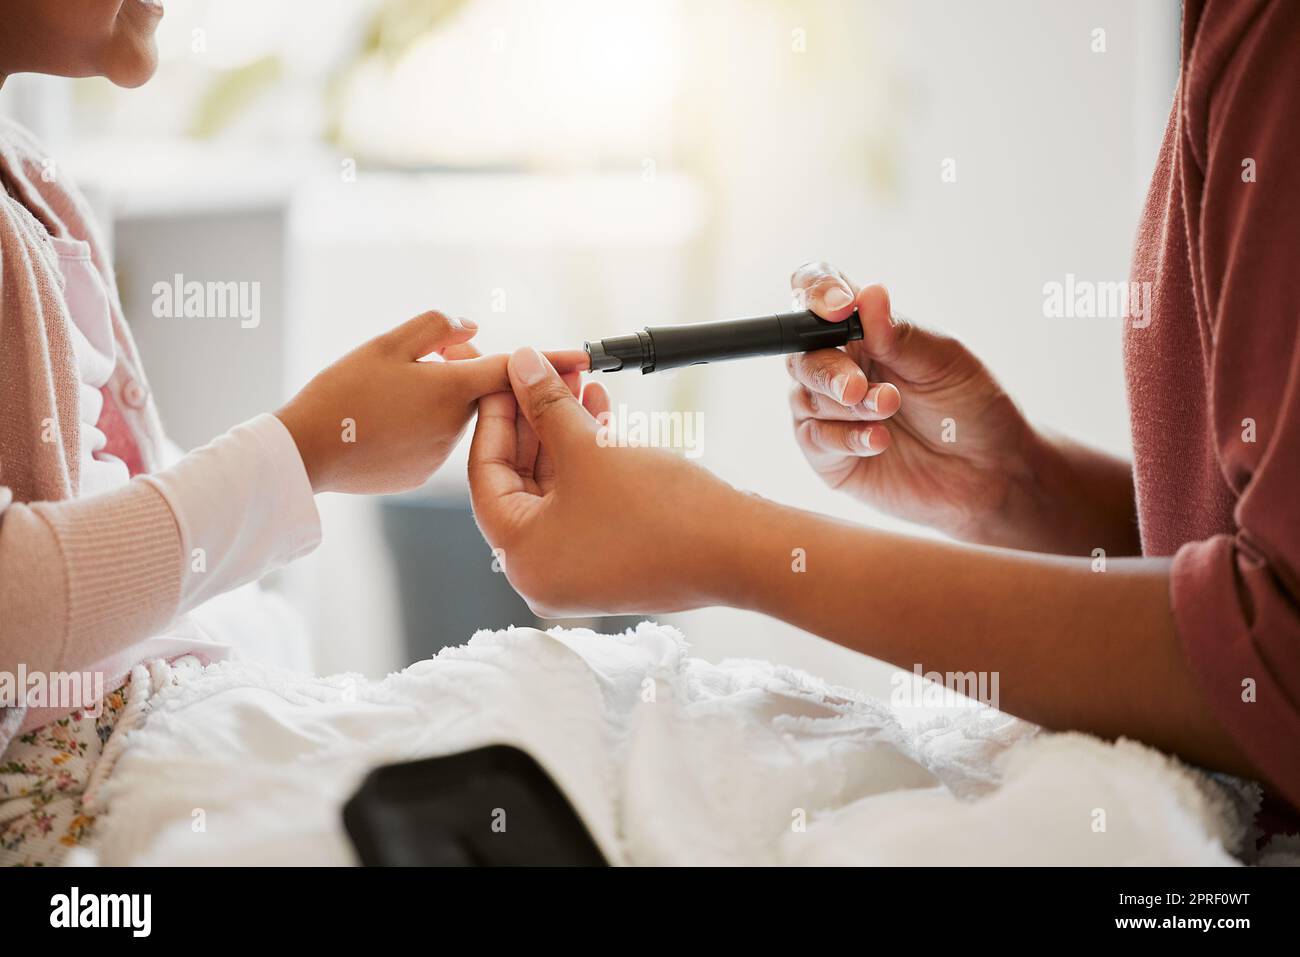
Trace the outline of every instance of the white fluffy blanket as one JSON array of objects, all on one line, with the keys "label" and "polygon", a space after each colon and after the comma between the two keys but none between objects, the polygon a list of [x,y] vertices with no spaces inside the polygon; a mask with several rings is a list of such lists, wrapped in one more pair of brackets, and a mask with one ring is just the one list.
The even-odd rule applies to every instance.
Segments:
[{"label": "white fluffy blanket", "polygon": [[647,623],[625,636],[526,629],[477,634],[471,642],[374,683],[352,675],[317,679],[235,663],[220,664],[161,692],[109,779],[96,849],[76,862],[108,864],[349,864],[354,860],[340,821],[340,807],[371,767],[500,742],[519,744],[542,762],[573,801],[610,861],[628,864],[1103,864],[1230,865],[1244,852],[1256,798],[1249,788],[1232,788],[1132,742],[1107,743],[1079,734],[1047,735],[1030,724],[987,709],[906,729],[883,704],[788,668],[751,660],[711,664],[689,656],[687,644],[675,630]]}]

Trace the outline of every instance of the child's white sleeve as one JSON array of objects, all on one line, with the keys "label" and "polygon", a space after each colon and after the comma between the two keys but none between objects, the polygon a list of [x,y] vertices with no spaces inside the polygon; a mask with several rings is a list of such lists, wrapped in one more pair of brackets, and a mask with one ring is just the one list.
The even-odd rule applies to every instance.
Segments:
[{"label": "child's white sleeve", "polygon": [[212,597],[259,578],[311,551],[320,543],[321,528],[310,482],[294,440],[280,420],[272,414],[261,414],[189,454],[170,467],[143,478],[157,488],[172,508],[181,534],[183,562],[179,613],[184,613]]}]

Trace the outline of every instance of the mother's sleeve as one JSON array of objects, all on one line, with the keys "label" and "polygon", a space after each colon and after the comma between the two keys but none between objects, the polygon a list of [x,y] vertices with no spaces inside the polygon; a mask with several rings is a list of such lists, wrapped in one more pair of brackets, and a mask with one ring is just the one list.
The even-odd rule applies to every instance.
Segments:
[{"label": "mother's sleeve", "polygon": [[1300,147],[1300,4],[1282,3],[1266,7],[1243,37],[1188,125],[1203,177],[1199,212],[1188,210],[1201,242],[1192,244],[1198,306],[1211,342],[1210,395],[1221,474],[1238,495],[1234,532],[1184,546],[1175,556],[1171,595],[1178,630],[1189,658],[1219,720],[1257,769],[1295,805],[1300,806],[1300,176],[1295,163]]}]

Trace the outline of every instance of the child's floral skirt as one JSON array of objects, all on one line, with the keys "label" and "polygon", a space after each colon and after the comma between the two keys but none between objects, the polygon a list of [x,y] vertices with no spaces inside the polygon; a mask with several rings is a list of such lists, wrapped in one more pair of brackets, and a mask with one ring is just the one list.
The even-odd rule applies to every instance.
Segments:
[{"label": "child's floral skirt", "polygon": [[96,713],[78,711],[14,738],[0,757],[0,866],[49,866],[61,863],[70,850],[90,841],[99,810],[99,792],[125,744],[126,736],[142,723],[158,690],[200,667],[196,660],[186,655],[171,664],[158,659],[135,667],[125,685],[106,695]]},{"label": "child's floral skirt", "polygon": [[14,738],[0,760],[0,866],[46,866],[59,863],[67,852],[89,838],[96,818],[83,806],[86,788],[123,711],[127,690],[126,686],[105,696],[98,718],[81,710]]}]

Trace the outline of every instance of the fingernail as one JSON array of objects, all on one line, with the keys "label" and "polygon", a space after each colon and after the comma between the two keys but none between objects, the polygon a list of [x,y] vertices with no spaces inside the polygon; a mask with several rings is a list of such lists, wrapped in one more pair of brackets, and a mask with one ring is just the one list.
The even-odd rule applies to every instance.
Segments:
[{"label": "fingernail", "polygon": [[464,317],[460,317],[456,320],[463,328],[469,331],[474,331],[478,329],[478,326],[476,322],[470,319]]},{"label": "fingernail", "polygon": [[543,357],[533,347],[521,347],[512,355],[512,365],[519,379],[526,385],[532,385],[544,380],[546,373]]},{"label": "fingernail", "polygon": [[875,413],[879,411],[879,405],[878,401],[882,386],[876,386],[869,390],[864,400],[864,406],[870,412]]},{"label": "fingernail", "polygon": [[838,400],[843,401],[845,391],[849,382],[849,375],[839,375],[834,377],[831,384],[832,390]]},{"label": "fingernail", "polygon": [[871,440],[872,428],[867,428],[854,434],[854,440],[859,449],[865,452],[872,452]]},{"label": "fingernail", "polygon": [[825,307],[831,310],[838,310],[850,304],[853,300],[851,294],[839,286],[834,286],[823,295],[822,300]]}]

